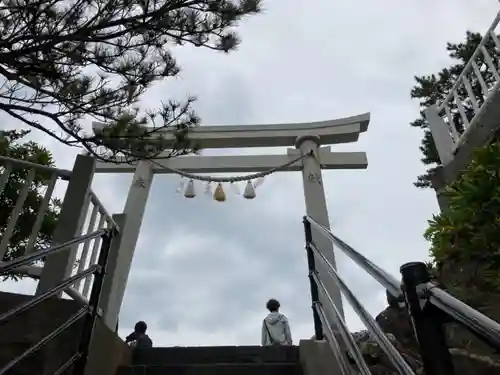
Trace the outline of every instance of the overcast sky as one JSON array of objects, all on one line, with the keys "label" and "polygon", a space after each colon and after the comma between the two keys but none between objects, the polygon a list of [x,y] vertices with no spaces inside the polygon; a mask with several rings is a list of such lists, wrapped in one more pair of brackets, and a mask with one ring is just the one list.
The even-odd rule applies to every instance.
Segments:
[{"label": "overcast sky", "polygon": [[[438,209],[434,192],[419,190],[411,184],[424,169],[420,161],[419,145],[421,132],[407,125],[418,116],[418,103],[409,98],[414,76],[434,72],[447,65],[446,41],[461,41],[467,29],[484,32],[497,13],[498,3],[493,0],[383,0],[379,1],[359,0],[342,1],[324,0],[266,0],[264,13],[247,20],[240,29],[243,42],[239,50],[228,56],[200,49],[182,48],[176,55],[183,68],[180,78],[156,84],[143,98],[149,107],[163,99],[193,94],[199,97],[196,107],[205,124],[220,125],[318,121],[372,112],[368,133],[362,134],[358,143],[332,147],[336,150],[367,151],[369,169],[358,171],[324,171],[324,179],[332,231],[378,264],[397,276],[403,262],[427,259],[428,245],[422,236],[428,221]],[[283,312],[289,317],[295,342],[313,335],[312,318],[301,218],[305,211],[300,173],[282,173],[268,176],[252,202],[230,193],[226,203],[217,203],[202,195],[190,201],[174,193],[180,178],[163,175],[155,177],[120,317],[120,334],[127,334],[139,318],[148,322],[155,345],[260,345],[260,327],[267,298],[274,297],[280,300]],[[385,307],[384,291],[349,260],[338,254],[338,269],[357,296],[374,316]],[[121,212],[132,175],[97,175],[93,187],[110,212]],[[71,168],[75,152],[39,135],[40,139],[55,153],[58,167]],[[27,292],[34,289],[30,282],[3,284],[2,289]],[[353,331],[363,328],[352,310],[345,306],[347,323]],[[232,153],[266,152],[283,153],[283,149],[268,150],[228,150]]]}]

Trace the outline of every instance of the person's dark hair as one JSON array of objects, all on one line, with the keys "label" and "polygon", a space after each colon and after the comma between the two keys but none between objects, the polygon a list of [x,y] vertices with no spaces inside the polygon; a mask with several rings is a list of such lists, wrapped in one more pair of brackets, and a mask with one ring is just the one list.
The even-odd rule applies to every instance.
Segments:
[{"label": "person's dark hair", "polygon": [[145,333],[147,329],[147,325],[144,321],[140,321],[135,324],[135,332],[141,333]]},{"label": "person's dark hair", "polygon": [[267,302],[266,306],[267,308],[270,312],[274,312],[278,311],[280,307],[280,302],[275,299],[271,299]]}]

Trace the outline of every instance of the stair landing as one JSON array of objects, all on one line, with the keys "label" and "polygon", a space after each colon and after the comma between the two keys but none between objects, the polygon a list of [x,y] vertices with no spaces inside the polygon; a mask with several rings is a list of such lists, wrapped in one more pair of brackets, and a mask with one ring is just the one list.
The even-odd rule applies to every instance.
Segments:
[{"label": "stair landing", "polygon": [[262,347],[258,346],[236,346],[224,347],[178,347],[143,349],[135,352],[132,366],[123,366],[118,369],[117,375],[251,375],[303,375],[302,367],[299,361],[299,350],[297,346]]}]

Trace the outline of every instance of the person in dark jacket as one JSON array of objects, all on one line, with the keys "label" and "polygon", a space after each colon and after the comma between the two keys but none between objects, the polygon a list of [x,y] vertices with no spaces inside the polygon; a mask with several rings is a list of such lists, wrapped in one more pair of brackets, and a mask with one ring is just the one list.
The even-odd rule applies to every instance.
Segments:
[{"label": "person in dark jacket", "polygon": [[135,324],[134,330],[131,334],[126,337],[125,342],[132,347],[137,348],[151,348],[153,345],[151,338],[146,334],[147,329],[147,325],[144,321],[140,321]]}]

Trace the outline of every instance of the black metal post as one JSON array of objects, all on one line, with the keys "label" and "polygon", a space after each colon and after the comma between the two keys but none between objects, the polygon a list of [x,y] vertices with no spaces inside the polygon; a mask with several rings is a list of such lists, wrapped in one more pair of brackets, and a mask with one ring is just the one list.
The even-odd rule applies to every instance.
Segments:
[{"label": "black metal post", "polygon": [[319,302],[319,296],[318,287],[314,279],[313,275],[315,271],[315,260],[313,251],[309,246],[312,241],[311,225],[305,216],[303,219],[305,233],[306,245],[309,273],[310,287],[311,293],[313,317],[314,321],[315,337],[316,340],[323,340],[324,336],[322,324],[321,319],[318,313],[316,306]]},{"label": "black metal post", "polygon": [[424,368],[426,375],[454,375],[454,370],[451,355],[447,346],[444,325],[443,313],[438,309],[427,301],[425,296],[427,283],[430,282],[430,276],[426,264],[422,262],[412,262],[403,265],[400,269],[403,284],[402,287],[405,298],[408,311],[412,321],[416,337],[419,344],[421,357],[423,361]]},{"label": "black metal post", "polygon": [[106,269],[111,242],[114,232],[110,232],[103,235],[103,239],[98,260],[99,269],[95,272],[93,284],[90,295],[89,302],[90,312],[86,317],[84,323],[78,351],[81,355],[75,364],[73,375],[84,375],[95,324],[99,314],[99,301]]}]

